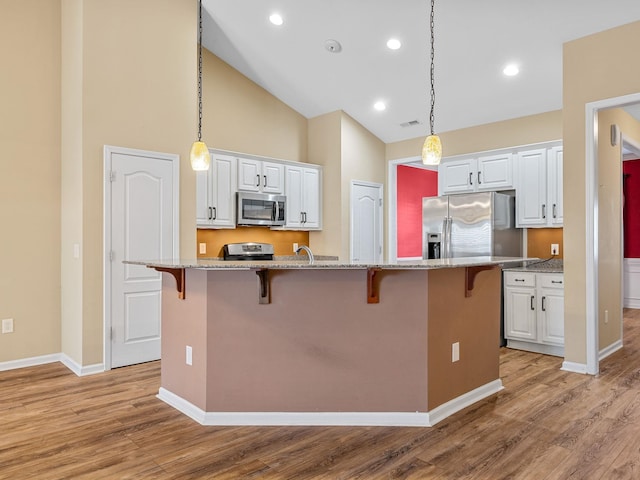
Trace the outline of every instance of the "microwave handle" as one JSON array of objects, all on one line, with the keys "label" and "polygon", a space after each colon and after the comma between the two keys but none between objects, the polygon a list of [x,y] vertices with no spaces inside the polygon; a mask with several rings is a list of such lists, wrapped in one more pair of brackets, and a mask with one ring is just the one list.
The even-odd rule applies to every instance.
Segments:
[{"label": "microwave handle", "polygon": [[272,220],[275,221],[279,218],[279,203],[278,201],[274,201],[273,204],[273,216]]}]

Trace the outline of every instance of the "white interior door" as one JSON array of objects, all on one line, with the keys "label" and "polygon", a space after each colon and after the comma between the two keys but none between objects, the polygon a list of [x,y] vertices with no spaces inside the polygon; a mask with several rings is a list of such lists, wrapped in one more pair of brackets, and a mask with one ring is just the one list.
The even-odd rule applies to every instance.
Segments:
[{"label": "white interior door", "polygon": [[351,261],[367,263],[382,262],[382,208],[383,198],[382,185],[368,182],[352,181],[351,186],[351,210],[350,214],[351,232],[350,250]]},{"label": "white interior door", "polygon": [[177,211],[178,179],[178,156],[110,147],[105,147],[105,171],[108,193],[105,197],[105,217],[106,277],[105,324],[105,366],[112,368],[160,359],[161,317],[161,273],[142,266],[123,264],[123,260],[144,260],[173,258],[177,254],[178,224]]}]

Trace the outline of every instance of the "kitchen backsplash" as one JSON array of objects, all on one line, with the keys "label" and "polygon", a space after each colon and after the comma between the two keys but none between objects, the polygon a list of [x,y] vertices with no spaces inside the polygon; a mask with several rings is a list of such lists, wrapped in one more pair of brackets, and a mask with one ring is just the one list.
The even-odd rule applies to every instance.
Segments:
[{"label": "kitchen backsplash", "polygon": [[297,243],[300,245],[309,245],[309,233],[305,231],[277,231],[262,227],[238,227],[234,229],[198,229],[196,251],[200,253],[200,243],[206,243],[206,253],[202,254],[198,253],[198,258],[213,257],[222,257],[222,248],[224,244],[242,242],[257,242],[274,244],[274,254],[277,256],[293,255],[293,243]]},{"label": "kitchen backsplash", "polygon": [[527,256],[532,257],[536,257],[545,259],[551,257],[551,244],[559,244],[559,255],[553,257],[556,259],[563,259],[563,228],[531,228],[527,230]]}]

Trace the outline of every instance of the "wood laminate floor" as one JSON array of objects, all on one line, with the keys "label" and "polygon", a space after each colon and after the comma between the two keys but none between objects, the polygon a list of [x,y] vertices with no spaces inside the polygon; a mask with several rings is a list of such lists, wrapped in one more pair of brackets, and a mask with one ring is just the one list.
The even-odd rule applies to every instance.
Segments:
[{"label": "wood laminate floor", "polygon": [[541,480],[564,479],[640,479],[640,310],[625,310],[624,348],[601,362],[601,375],[594,377],[560,371],[560,358],[504,349],[501,355],[501,373],[505,390],[456,414],[432,428],[356,427],[202,427],[154,397],[159,389],[159,362],[153,362],[80,378],[58,363],[0,373],[0,479],[345,479],[522,479]]}]

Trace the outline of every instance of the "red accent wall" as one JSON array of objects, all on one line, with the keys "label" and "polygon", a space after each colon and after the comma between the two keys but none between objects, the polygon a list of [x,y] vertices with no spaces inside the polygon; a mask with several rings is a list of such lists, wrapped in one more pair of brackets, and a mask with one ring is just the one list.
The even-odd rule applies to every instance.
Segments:
[{"label": "red accent wall", "polygon": [[629,175],[625,181],[624,218],[624,258],[640,258],[640,159],[637,160],[629,160],[623,162],[623,173]]},{"label": "red accent wall", "polygon": [[397,257],[422,257],[422,197],[438,196],[438,175],[436,171],[402,165],[398,165],[397,170]]}]

